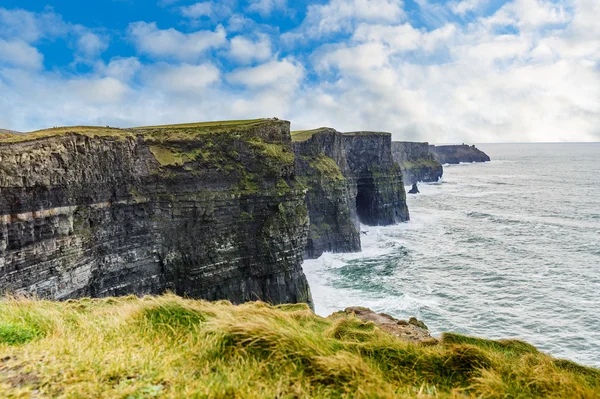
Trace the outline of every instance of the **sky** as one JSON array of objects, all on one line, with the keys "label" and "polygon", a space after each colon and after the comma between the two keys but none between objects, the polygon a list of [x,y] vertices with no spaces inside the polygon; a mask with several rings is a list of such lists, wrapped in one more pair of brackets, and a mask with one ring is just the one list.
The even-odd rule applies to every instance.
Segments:
[{"label": "sky", "polygon": [[69,125],[105,125],[125,127],[199,121],[275,117],[292,121],[292,130],[327,126],[343,131],[370,130],[391,132],[396,140],[427,141],[434,143],[469,142],[529,142],[600,141],[600,0],[322,0],[318,1],[264,0],[189,1],[185,0],[97,0],[90,2],[59,0],[0,0],[0,128],[22,131]]}]

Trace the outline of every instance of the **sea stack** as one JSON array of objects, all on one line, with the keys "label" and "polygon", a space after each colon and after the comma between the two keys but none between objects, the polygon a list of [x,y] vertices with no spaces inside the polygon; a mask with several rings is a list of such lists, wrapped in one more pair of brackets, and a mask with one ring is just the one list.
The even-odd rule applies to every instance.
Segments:
[{"label": "sea stack", "polygon": [[407,193],[412,194],[416,194],[420,193],[418,188],[417,183],[413,183],[411,190]]}]

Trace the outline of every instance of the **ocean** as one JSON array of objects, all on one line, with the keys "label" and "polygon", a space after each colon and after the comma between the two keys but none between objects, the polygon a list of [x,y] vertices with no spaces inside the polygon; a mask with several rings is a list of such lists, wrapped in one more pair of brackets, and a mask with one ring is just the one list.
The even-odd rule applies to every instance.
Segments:
[{"label": "ocean", "polygon": [[434,335],[449,331],[494,339],[507,338],[521,339],[556,357],[569,359],[583,364],[600,367],[600,143],[572,144],[482,144],[476,146],[492,157],[492,162],[444,166],[444,178],[439,183],[419,184],[420,194],[407,197],[411,221],[400,225],[381,227],[363,226],[362,253],[342,254],[326,253],[318,259],[305,261],[303,266],[311,287],[317,313],[324,316],[350,306],[364,306],[405,319],[415,316],[426,323]]}]

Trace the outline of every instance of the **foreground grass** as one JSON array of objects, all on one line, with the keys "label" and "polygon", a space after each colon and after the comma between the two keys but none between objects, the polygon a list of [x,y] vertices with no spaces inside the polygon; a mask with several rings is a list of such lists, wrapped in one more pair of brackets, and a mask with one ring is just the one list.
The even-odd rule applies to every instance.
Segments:
[{"label": "foreground grass", "polygon": [[567,361],[554,359],[519,341],[491,341],[451,334],[443,336],[438,346],[419,346],[398,341],[374,326],[341,312],[324,319],[316,316],[304,305],[270,306],[261,302],[234,306],[225,301],[212,303],[167,296],[158,297],[81,300],[62,303],[8,299],[0,302],[0,398],[320,398],[338,397],[359,398],[449,397],[557,397],[600,398],[600,371]]}]

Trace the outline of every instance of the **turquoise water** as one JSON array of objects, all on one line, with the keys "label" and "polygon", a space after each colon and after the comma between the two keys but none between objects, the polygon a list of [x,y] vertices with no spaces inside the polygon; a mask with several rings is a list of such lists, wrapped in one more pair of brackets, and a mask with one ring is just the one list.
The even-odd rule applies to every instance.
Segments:
[{"label": "turquoise water", "polygon": [[421,194],[408,198],[411,221],[403,225],[384,227],[364,227],[363,252],[358,254],[324,254],[321,258],[304,262],[304,268],[312,288],[317,313],[325,315],[348,306],[361,305],[405,319],[413,315],[424,320],[434,334],[451,331],[491,338],[517,338],[525,340],[553,355],[600,367],[600,143],[588,144],[499,144],[477,145],[494,160],[484,164],[464,164],[445,167],[443,182],[420,185]]}]

